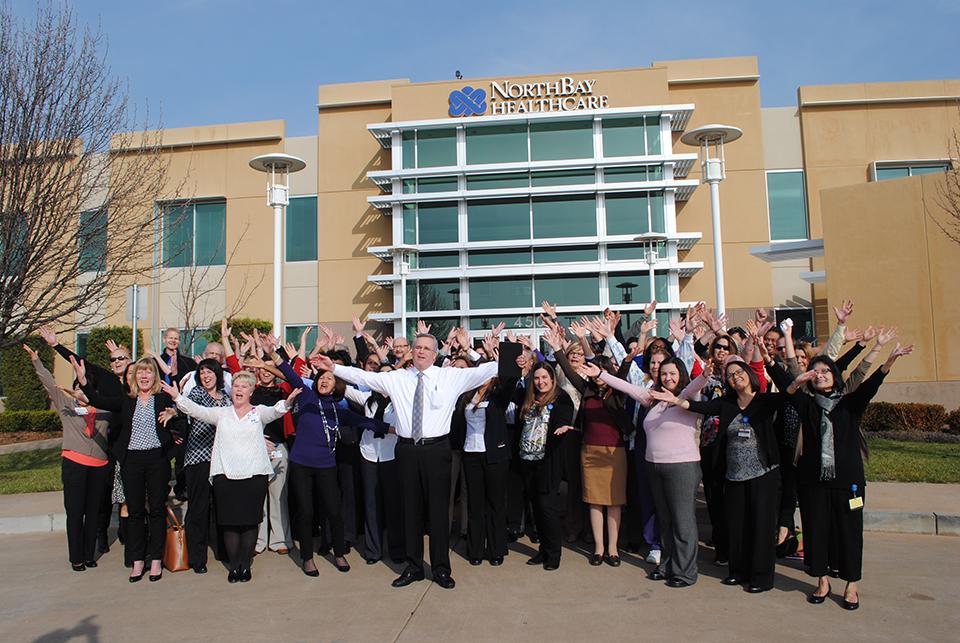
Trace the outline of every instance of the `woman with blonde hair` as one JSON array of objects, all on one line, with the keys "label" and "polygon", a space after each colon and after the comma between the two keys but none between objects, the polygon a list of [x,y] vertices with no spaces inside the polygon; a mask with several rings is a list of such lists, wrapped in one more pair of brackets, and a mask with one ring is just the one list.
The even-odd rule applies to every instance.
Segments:
[{"label": "woman with blonde hair", "polygon": [[[149,581],[158,581],[162,574],[162,558],[165,535],[164,510],[170,476],[170,452],[175,442],[180,440],[178,430],[179,422],[168,429],[166,421],[160,419],[161,412],[174,405],[170,396],[160,389],[161,382],[154,358],[144,357],[131,366],[128,375],[130,386],[127,396],[106,395],[95,389],[87,380],[85,362],[71,358],[78,382],[94,407],[120,414],[120,431],[112,450],[120,466],[129,515],[125,545],[129,550],[129,558],[134,564],[128,581],[135,582],[141,580],[145,572],[145,559],[150,559]],[[147,534],[144,527],[145,515],[148,519]]]}]

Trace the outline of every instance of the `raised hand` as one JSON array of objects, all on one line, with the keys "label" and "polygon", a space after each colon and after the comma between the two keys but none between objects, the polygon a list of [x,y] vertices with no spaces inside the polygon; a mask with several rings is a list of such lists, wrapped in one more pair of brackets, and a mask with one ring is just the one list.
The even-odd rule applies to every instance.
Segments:
[{"label": "raised hand", "polygon": [[899,357],[904,356],[910,355],[913,351],[913,344],[904,346],[898,342],[895,346],[890,355],[890,359],[895,359]]},{"label": "raised hand", "polygon": [[812,380],[816,377],[816,372],[812,370],[809,370],[799,375],[794,381],[793,384],[798,386],[804,383],[808,382]]},{"label": "raised hand", "polygon": [[545,327],[550,328],[555,327],[556,323],[553,319],[548,316],[544,314],[539,314],[539,318],[543,323]]},{"label": "raised hand", "polygon": [[352,325],[355,335],[361,335],[364,329],[365,323],[361,321],[358,317],[354,316],[352,319]]},{"label": "raised hand", "polygon": [[764,308],[761,307],[756,309],[754,313],[754,317],[757,323],[761,324],[768,320],[769,315],[768,311]]},{"label": "raised hand", "polygon": [[657,301],[654,299],[645,306],[644,312],[648,317],[652,317],[652,316],[656,309]]},{"label": "raised hand", "polygon": [[36,351],[32,349],[29,345],[23,343],[22,347],[29,357],[31,361],[38,361],[38,355]]},{"label": "raised hand", "polygon": [[432,325],[426,323],[422,320],[417,320],[417,334],[429,334],[432,327]]},{"label": "raised hand", "polygon": [[575,430],[572,426],[566,425],[557,428],[554,432],[554,435],[560,436],[567,432]]},{"label": "raised hand", "polygon": [[169,407],[161,411],[158,415],[157,420],[162,426],[166,427],[169,421],[176,417],[178,414],[177,409],[173,407]]},{"label": "raised hand", "polygon": [[686,333],[683,322],[679,319],[673,319],[669,321],[668,326],[670,333],[678,342],[682,342],[685,337]]},{"label": "raised hand", "polygon": [[221,337],[222,341],[226,344],[231,335],[231,330],[228,325],[228,321],[225,317],[221,319],[220,329],[221,331]]},{"label": "raised hand", "polygon": [[292,407],[293,402],[300,393],[303,390],[299,387],[295,387],[285,400],[288,407]]},{"label": "raised hand", "polygon": [[494,337],[498,337],[504,330],[506,326],[505,322],[500,322],[493,327],[490,332]]},{"label": "raised hand", "polygon": [[863,340],[864,334],[862,330],[856,329],[845,329],[844,334],[844,341],[846,342]]},{"label": "raised hand", "polygon": [[757,335],[758,339],[762,339],[765,334],[775,326],[775,321],[769,320],[759,324],[757,330]]},{"label": "raised hand", "polygon": [[173,372],[172,364],[176,362],[176,359],[171,359],[171,363],[167,364],[161,357],[161,356],[151,349],[148,349],[143,352],[147,356],[153,358],[161,372],[167,375],[175,374]]},{"label": "raised hand", "polygon": [[312,326],[307,326],[301,333],[299,341],[298,354],[302,356],[306,356],[306,344],[308,336],[312,330]]},{"label": "raised hand", "polygon": [[345,341],[343,336],[339,333],[335,333],[333,337],[333,345],[334,347],[342,345],[345,345]]},{"label": "raised hand", "polygon": [[306,364],[302,364],[299,373],[302,378],[312,378],[313,370]]},{"label": "raised hand", "polygon": [[393,350],[394,346],[394,339],[392,336],[388,336],[384,338],[384,345],[391,351]]},{"label": "raised hand", "polygon": [[297,349],[292,343],[288,342],[283,344],[283,346],[287,354],[289,359],[292,360],[300,354]]},{"label": "raised hand", "polygon": [[613,323],[609,320],[603,317],[595,316],[590,321],[589,327],[592,333],[599,339],[605,339],[614,334],[613,327]]},{"label": "raised hand", "polygon": [[657,328],[658,323],[656,318],[652,318],[642,323],[640,328],[641,332],[641,339],[646,335],[650,333],[655,333]]},{"label": "raised hand", "polygon": [[266,367],[266,363],[260,358],[252,355],[244,358],[244,366],[252,368],[262,368]]},{"label": "raised hand", "polygon": [[551,304],[546,300],[541,302],[541,306],[545,312],[549,317],[553,318],[557,317],[556,305]]},{"label": "raised hand", "polygon": [[665,402],[672,405],[677,405],[681,401],[672,393],[665,390],[650,389],[649,393],[651,397],[661,402]]},{"label": "raised hand", "polygon": [[44,325],[39,328],[38,332],[42,338],[49,346],[54,347],[58,344],[57,338],[55,332],[48,326]]},{"label": "raised hand", "polygon": [[584,317],[579,321],[575,320],[571,321],[570,328],[571,332],[579,339],[583,339],[587,331],[587,328],[585,324],[586,318]]},{"label": "raised hand", "polygon": [[333,371],[335,366],[332,360],[329,356],[322,354],[318,354],[311,357],[310,361],[311,365],[320,370],[325,371]]},{"label": "raised hand", "polygon": [[870,324],[863,332],[863,341],[868,342],[874,339],[878,336],[881,329]]},{"label": "raised hand", "polygon": [[162,380],[161,379],[160,384],[161,390],[167,394],[171,399],[171,400],[175,402],[178,400],[180,393],[179,389],[174,385],[169,384]]},{"label": "raised hand", "polygon": [[532,351],[534,350],[534,347],[532,339],[530,335],[520,335],[516,337],[519,343]]},{"label": "raised hand", "polygon": [[896,327],[892,327],[886,328],[886,327],[881,329],[877,337],[877,343],[880,347],[888,343],[897,337],[898,332]]},{"label": "raised hand", "polygon": [[601,370],[596,364],[585,362],[579,369],[579,373],[582,377],[589,378],[596,378],[600,376]]},{"label": "raised hand", "polygon": [[838,324],[845,324],[847,320],[854,310],[854,304],[852,300],[844,300],[840,308],[834,307],[834,311]]},{"label": "raised hand", "polygon": [[494,335],[491,333],[483,337],[483,344],[485,352],[490,359],[497,359],[499,356],[499,343]]},{"label": "raised hand", "polygon": [[684,321],[686,334],[689,334],[693,332],[699,319],[699,313],[695,305],[688,306],[686,316]]},{"label": "raised hand", "polygon": [[104,345],[109,352],[117,351],[120,347],[113,339],[107,339],[104,343]]},{"label": "raised hand", "polygon": [[549,328],[543,333],[543,338],[553,351],[557,352],[561,350],[561,346],[560,331],[556,328]]},{"label": "raised hand", "polygon": [[70,362],[74,370],[78,383],[82,386],[87,384],[85,367],[85,363],[83,359],[78,361],[72,354],[70,357]]},{"label": "raised hand", "polygon": [[467,330],[463,327],[454,328],[456,332],[455,336],[459,343],[462,348],[467,349],[471,348],[471,342],[469,334]]}]

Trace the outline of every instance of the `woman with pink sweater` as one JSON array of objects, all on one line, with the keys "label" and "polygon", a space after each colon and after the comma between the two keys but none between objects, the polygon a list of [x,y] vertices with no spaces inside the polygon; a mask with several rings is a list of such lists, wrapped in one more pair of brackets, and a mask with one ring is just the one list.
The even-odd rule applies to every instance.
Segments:
[{"label": "woman with pink sweater", "polygon": [[[667,580],[667,586],[678,588],[690,586],[697,581],[697,552],[698,534],[695,513],[695,494],[701,475],[699,464],[700,457],[697,435],[698,415],[656,400],[651,394],[652,389],[634,385],[600,370],[591,363],[582,367],[582,374],[591,377],[597,377],[611,387],[632,397],[647,409],[643,422],[646,439],[645,458],[662,539],[662,551],[660,565],[649,575],[652,580]],[[653,389],[669,391],[683,399],[695,399],[711,374],[711,367],[691,382],[686,367],[679,358],[670,358],[661,364]]]}]

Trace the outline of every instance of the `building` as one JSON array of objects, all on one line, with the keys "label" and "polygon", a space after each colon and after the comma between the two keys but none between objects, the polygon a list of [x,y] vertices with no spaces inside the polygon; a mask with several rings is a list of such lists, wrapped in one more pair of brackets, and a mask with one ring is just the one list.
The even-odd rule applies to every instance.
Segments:
[{"label": "building", "polygon": [[[630,322],[650,299],[652,286],[662,320],[698,301],[715,299],[709,191],[701,187],[697,150],[679,141],[684,130],[712,122],[742,128],[744,136],[726,147],[726,177],[720,186],[727,311],[732,323],[742,322],[758,305],[775,310],[777,318],[791,317],[803,334],[824,337],[831,331],[830,305],[843,296],[862,300],[864,284],[842,280],[853,269],[836,249],[858,242],[843,231],[830,238],[831,218],[842,218],[830,196],[840,185],[863,188],[863,201],[887,209],[865,193],[888,179],[945,171],[951,165],[948,141],[957,121],[960,80],[800,88],[796,107],[762,108],[755,57],[657,62],[644,68],[415,83],[404,79],[319,86],[317,137],[285,137],[283,121],[166,130],[163,139],[172,159],[171,182],[187,180],[178,197],[158,201],[165,215],[146,325],[154,336],[165,326],[205,326],[225,313],[270,319],[272,306],[272,219],[264,201],[264,178],[246,165],[258,154],[286,152],[307,160],[307,170],[291,177],[291,203],[286,215],[283,266],[283,334],[289,339],[321,321],[347,332],[353,315],[381,322],[385,334],[409,333],[418,318],[432,324],[435,334],[456,323],[478,335],[495,323],[537,334],[541,300],[557,303],[562,317],[572,318],[613,305]],[[960,375],[946,367],[909,374],[918,382],[958,382]],[[880,308],[870,312],[901,326],[900,314]],[[197,294],[185,303],[185,283]]]}]

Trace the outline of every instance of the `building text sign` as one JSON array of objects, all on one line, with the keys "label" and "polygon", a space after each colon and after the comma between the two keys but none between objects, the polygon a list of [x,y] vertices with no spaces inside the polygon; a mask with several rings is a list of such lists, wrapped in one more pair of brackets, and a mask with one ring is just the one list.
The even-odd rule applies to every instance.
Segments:
[{"label": "building text sign", "polygon": [[449,96],[449,115],[454,117],[484,115],[489,110],[490,115],[497,115],[601,109],[609,106],[609,95],[595,93],[596,79],[582,79],[566,76],[552,81],[518,83],[507,80],[490,82],[489,91],[479,87],[468,86],[451,92]]}]

